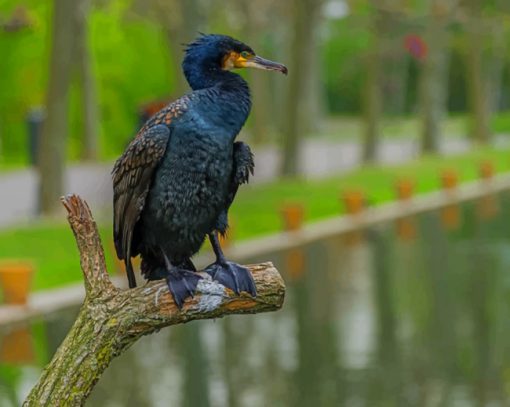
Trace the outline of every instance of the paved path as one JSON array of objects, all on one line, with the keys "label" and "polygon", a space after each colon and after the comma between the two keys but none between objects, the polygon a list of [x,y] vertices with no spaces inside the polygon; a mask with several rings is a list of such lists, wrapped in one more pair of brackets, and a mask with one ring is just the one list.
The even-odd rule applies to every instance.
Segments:
[{"label": "paved path", "polygon": [[[19,171],[0,173],[0,227],[31,221],[36,217],[37,209],[37,195],[38,175],[32,168]],[[301,171],[307,178],[319,178],[334,173],[340,173],[353,169],[361,164],[361,147],[359,143],[353,141],[341,142],[314,139],[305,141],[301,150]],[[65,193],[77,193],[85,197],[92,207],[110,209],[112,200],[112,190],[110,174],[112,164],[80,164],[71,166],[66,172]],[[409,140],[387,140],[380,147],[378,153],[378,161],[382,163],[401,163],[418,156],[419,146],[417,141]],[[256,172],[253,181],[257,183],[270,181],[277,176],[281,159],[281,155],[278,150],[272,147],[266,147],[255,150]],[[452,138],[446,140],[441,147],[442,153],[446,155],[464,152],[470,148],[469,140]],[[495,146],[506,146],[510,144],[510,138],[502,136],[495,138]]]}]

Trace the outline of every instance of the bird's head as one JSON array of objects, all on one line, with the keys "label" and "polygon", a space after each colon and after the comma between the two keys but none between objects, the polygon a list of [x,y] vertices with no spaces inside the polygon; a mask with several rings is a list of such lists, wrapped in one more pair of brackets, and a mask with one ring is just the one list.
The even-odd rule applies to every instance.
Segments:
[{"label": "bird's head", "polygon": [[265,59],[255,54],[251,47],[231,37],[224,35],[212,34],[206,35],[202,34],[193,42],[187,45],[185,52],[186,54],[183,63],[183,69],[188,80],[193,87],[190,76],[195,72],[203,72],[212,73],[216,71],[228,71],[239,68],[255,68],[257,69],[277,71],[287,75],[288,69],[282,64]]}]

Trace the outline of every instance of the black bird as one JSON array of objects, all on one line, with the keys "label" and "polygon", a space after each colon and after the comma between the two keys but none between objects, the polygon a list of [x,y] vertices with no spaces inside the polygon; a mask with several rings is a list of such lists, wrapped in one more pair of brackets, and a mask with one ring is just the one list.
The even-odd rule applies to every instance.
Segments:
[{"label": "black bird", "polygon": [[202,35],[186,47],[182,68],[192,92],[169,104],[147,121],[116,162],[112,172],[114,189],[114,239],[118,258],[124,260],[130,288],[137,286],[130,258],[140,254],[142,258],[141,271],[147,280],[165,279],[176,304],[181,308],[185,299],[193,295],[200,278],[191,260],[208,235],[217,260],[205,269],[215,280],[238,293],[244,290],[255,297],[256,291],[252,277],[246,268],[225,259],[218,240],[218,233],[225,234],[228,228],[227,213],[240,185],[247,182],[254,169],[253,156],[248,145],[234,141],[249,115],[251,104],[249,86],[242,77],[232,72],[234,68],[249,67],[288,73],[284,65],[261,58],[246,44],[225,35]]}]

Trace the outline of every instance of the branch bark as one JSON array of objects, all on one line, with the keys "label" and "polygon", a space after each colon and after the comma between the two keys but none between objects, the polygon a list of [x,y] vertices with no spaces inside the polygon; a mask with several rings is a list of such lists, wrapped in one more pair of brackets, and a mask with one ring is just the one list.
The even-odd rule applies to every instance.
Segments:
[{"label": "branch bark", "polygon": [[94,386],[113,358],[121,354],[142,336],[153,333],[164,327],[194,320],[216,318],[231,314],[257,313],[277,310],[282,307],[285,291],[284,282],[276,269],[269,263],[247,266],[252,274],[259,294],[255,299],[244,293],[238,296],[223,286],[206,278],[200,281],[194,298],[186,302],[182,310],[178,310],[169,294],[165,281],[151,282],[142,287],[129,290],[122,290],[115,287],[109,278],[106,269],[103,250],[97,228],[87,203],[77,196],[73,195],[61,199],[68,212],[68,220],[76,238],[85,282],[86,296],[75,323],[25,401],[23,406],[83,405]]}]

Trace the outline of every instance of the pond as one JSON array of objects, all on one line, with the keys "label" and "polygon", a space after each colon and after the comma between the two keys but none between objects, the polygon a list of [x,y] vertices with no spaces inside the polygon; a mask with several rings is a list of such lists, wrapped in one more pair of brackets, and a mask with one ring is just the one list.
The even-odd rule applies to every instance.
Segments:
[{"label": "pond", "polygon": [[[284,308],[276,313],[247,316],[233,316],[213,321],[200,321],[167,329],[141,340],[113,362],[95,388],[87,405],[94,406],[450,406],[498,406],[510,403],[510,196],[503,195],[429,213],[322,241],[286,253],[271,253],[253,261],[273,261],[285,277],[288,289]],[[57,348],[73,321],[76,312],[59,312],[27,326],[4,332],[0,353],[0,406],[18,405],[37,379],[41,369]]]}]

